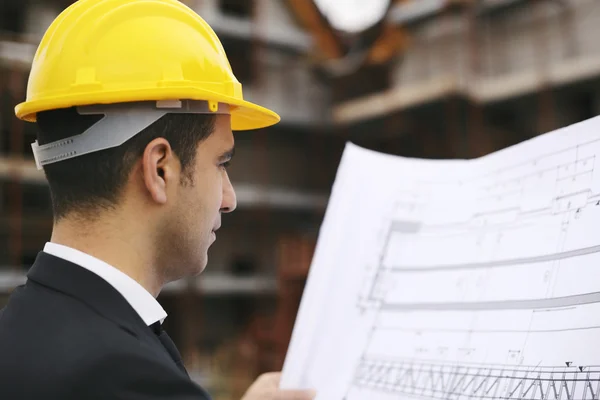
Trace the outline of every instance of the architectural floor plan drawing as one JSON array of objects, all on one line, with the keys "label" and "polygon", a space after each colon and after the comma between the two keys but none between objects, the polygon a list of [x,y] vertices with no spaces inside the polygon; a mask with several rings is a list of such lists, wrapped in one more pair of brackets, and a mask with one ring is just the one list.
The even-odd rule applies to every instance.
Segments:
[{"label": "architectural floor plan drawing", "polygon": [[336,178],[285,363],[282,386],[317,388],[319,400],[439,399],[600,399],[600,204],[600,118],[595,118],[530,140],[479,159],[471,160],[416,160],[380,154],[348,144]]}]

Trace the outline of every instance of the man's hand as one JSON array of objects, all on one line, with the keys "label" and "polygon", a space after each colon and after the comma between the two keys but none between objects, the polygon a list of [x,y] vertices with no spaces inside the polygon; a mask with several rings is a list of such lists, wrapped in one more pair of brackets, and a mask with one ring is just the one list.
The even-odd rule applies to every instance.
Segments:
[{"label": "man's hand", "polygon": [[313,400],[315,397],[315,392],[311,390],[283,390],[279,389],[279,385],[281,374],[280,372],[262,374],[250,387],[244,395],[242,400]]}]

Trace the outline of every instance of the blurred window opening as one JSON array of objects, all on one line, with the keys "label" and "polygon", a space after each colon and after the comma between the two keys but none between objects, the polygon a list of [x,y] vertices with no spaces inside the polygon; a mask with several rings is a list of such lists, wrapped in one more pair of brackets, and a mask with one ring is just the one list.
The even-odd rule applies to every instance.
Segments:
[{"label": "blurred window opening", "polygon": [[336,90],[333,91],[333,102],[343,102],[382,92],[389,89],[392,85],[389,69],[388,65],[374,65],[364,67],[352,74],[340,77],[335,83]]},{"label": "blurred window opening", "polygon": [[35,212],[37,216],[47,213],[50,217],[49,211],[52,207],[49,186],[32,183],[15,182],[6,180],[0,180],[0,210],[10,212],[8,205],[12,203],[10,199],[13,194],[15,184],[22,192],[22,200],[19,205],[22,209],[23,212]]},{"label": "blurred window opening", "polygon": [[25,18],[28,7],[29,0],[0,0],[0,32],[6,32],[19,34],[25,32]]},{"label": "blurred window opening", "polygon": [[251,18],[253,11],[254,1],[248,0],[219,0],[219,8],[222,13],[227,15],[244,18]]},{"label": "blurred window opening", "polygon": [[247,40],[225,36],[221,37],[221,41],[225,51],[229,56],[229,61],[235,76],[242,84],[252,84],[254,76],[254,69],[251,60],[253,60],[252,51],[252,47]]},{"label": "blurred window opening", "polygon": [[252,276],[258,272],[258,267],[257,262],[252,255],[237,255],[233,260],[231,266],[231,274],[238,276]]}]

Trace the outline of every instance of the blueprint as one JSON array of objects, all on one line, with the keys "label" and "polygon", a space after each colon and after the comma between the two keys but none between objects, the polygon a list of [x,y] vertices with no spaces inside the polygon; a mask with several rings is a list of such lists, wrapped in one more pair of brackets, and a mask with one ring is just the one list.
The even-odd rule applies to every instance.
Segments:
[{"label": "blueprint", "polygon": [[285,362],[281,386],[285,388],[315,388],[318,400],[462,399],[600,399],[600,118],[595,118],[535,138],[475,160],[422,160],[385,155],[347,144],[338,171],[316,249]]}]

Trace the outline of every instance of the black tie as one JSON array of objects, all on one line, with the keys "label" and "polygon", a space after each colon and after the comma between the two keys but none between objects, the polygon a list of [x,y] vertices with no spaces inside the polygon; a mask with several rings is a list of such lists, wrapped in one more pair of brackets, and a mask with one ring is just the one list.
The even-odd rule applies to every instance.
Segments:
[{"label": "black tie", "polygon": [[165,330],[164,330],[159,320],[155,323],[149,326],[156,335],[171,357],[178,367],[187,375],[187,371],[181,358],[181,356],[176,346]]}]

